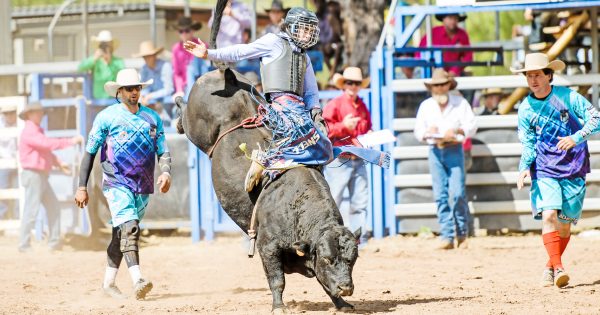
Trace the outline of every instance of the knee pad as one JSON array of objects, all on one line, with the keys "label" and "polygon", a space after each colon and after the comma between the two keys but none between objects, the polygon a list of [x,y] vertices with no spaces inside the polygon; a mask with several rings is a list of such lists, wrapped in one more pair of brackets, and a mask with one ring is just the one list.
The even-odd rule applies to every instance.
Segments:
[{"label": "knee pad", "polygon": [[113,228],[112,238],[110,243],[107,248],[108,264],[110,267],[117,268],[119,267],[123,254],[120,250],[120,243],[119,228]]},{"label": "knee pad", "polygon": [[124,253],[131,251],[138,251],[138,244],[139,240],[140,232],[139,224],[137,220],[131,220],[133,221],[128,221],[124,223],[119,226],[120,230],[120,251]]}]

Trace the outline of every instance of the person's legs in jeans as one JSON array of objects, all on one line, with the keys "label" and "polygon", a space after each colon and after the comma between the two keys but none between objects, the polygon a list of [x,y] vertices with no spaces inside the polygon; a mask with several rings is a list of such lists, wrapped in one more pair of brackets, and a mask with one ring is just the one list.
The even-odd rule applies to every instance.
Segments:
[{"label": "person's legs in jeans", "polygon": [[350,161],[353,166],[353,172],[348,184],[350,199],[350,216],[349,229],[353,232],[360,228],[363,235],[368,231],[368,222],[366,221],[367,215],[367,209],[369,200],[368,181],[366,169],[363,161],[358,159]]},{"label": "person's legs in jeans", "polygon": [[48,177],[46,175],[43,179],[43,187],[42,202],[46,210],[48,222],[49,237],[48,244],[51,248],[55,249],[59,249],[60,245],[60,213],[61,209],[57,198],[51,186],[48,181]]},{"label": "person's legs in jeans", "polygon": [[325,169],[325,177],[328,183],[330,190],[332,196],[341,213],[344,220],[345,225],[348,226],[350,219],[349,214],[342,212],[341,206],[343,199],[343,195],[344,191],[348,185],[353,171],[351,165],[351,161],[347,159],[342,159],[338,158],[331,162]]},{"label": "person's legs in jeans", "polygon": [[25,188],[24,205],[23,216],[21,219],[19,250],[27,250],[30,246],[31,231],[33,227],[41,205],[42,193],[42,188],[43,184],[41,180],[41,174],[28,170],[22,170],[22,184]]},{"label": "person's legs in jeans", "polygon": [[465,177],[464,164],[463,149],[447,148],[447,154],[445,157],[446,164],[450,171],[449,184],[450,205],[453,215],[456,227],[456,236],[460,239],[466,238],[468,234],[469,222],[469,217],[470,217],[466,195],[465,188]]},{"label": "person's legs in jeans", "polygon": [[448,174],[444,162],[444,149],[432,147],[429,152],[429,162],[430,172],[432,176],[432,186],[434,198],[437,206],[437,215],[440,228],[440,236],[443,241],[453,242],[454,238],[454,225],[451,210],[448,203]]},{"label": "person's legs in jeans", "polygon": [[[0,169],[0,190],[9,188],[9,175],[10,170],[8,169]],[[9,206],[7,201],[3,200],[0,200],[0,219],[3,219],[6,215],[9,210]]]}]

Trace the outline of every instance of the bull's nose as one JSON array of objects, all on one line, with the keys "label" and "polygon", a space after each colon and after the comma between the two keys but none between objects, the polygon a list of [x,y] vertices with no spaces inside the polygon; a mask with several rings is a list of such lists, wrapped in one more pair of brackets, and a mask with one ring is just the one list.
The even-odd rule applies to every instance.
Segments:
[{"label": "bull's nose", "polygon": [[351,296],[353,293],[353,289],[354,289],[353,285],[341,285],[343,286],[338,286],[338,288],[340,291],[339,295],[342,296]]}]

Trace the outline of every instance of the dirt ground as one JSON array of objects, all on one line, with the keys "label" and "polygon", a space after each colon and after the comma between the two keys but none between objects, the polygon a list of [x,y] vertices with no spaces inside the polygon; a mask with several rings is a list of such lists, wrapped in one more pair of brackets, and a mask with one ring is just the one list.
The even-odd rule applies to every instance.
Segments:
[{"label": "dirt ground", "polygon": [[[498,237],[482,237],[471,239],[469,248],[464,250],[433,251],[434,240],[398,236],[369,242],[361,251],[353,273],[355,292],[346,300],[356,306],[355,313],[410,314],[600,314],[600,238],[584,238],[573,236],[563,260],[571,276],[571,284],[564,289],[538,287],[546,256],[540,236]],[[269,314],[271,305],[271,297],[259,257],[248,259],[246,245],[241,236],[222,237],[213,242],[192,244],[189,237],[150,237],[141,251],[141,266],[143,274],[154,282],[155,287],[145,301],[136,301],[132,296],[125,300],[116,300],[103,296],[100,290],[105,264],[105,251],[76,250],[68,245],[62,252],[49,252],[42,243],[34,243],[33,252],[23,254],[18,252],[16,236],[2,236],[0,242],[0,313],[5,314],[156,314],[177,313],[230,314]],[[294,313],[330,314],[335,312],[330,301],[316,280],[288,274],[283,299]],[[131,293],[132,285],[124,263],[117,277],[117,285],[126,293]]]}]

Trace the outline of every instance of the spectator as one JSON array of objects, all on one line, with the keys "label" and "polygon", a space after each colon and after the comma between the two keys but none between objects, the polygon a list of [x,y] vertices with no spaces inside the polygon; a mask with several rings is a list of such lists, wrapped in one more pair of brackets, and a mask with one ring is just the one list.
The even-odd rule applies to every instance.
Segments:
[{"label": "spectator", "polygon": [[139,52],[133,57],[144,57],[145,64],[142,68],[140,73],[142,81],[147,81],[152,79],[154,82],[141,91],[140,103],[145,106],[149,107],[157,112],[166,125],[170,125],[171,117],[171,111],[173,108],[173,73],[171,64],[157,57],[157,56],[163,49],[163,47],[156,48],[152,41],[145,41],[140,44]]},{"label": "spectator", "polygon": [[498,115],[498,106],[501,100],[503,94],[502,89],[498,88],[488,88],[483,90],[481,97],[483,98],[483,109],[479,115]]},{"label": "spectator", "polygon": [[[236,0],[230,0],[224,10],[220,28],[217,37],[217,44],[218,48],[222,48],[238,44],[242,44],[243,42],[242,38],[243,30],[251,27],[252,18],[251,18],[252,14],[245,4],[241,3]],[[212,26],[212,22],[214,18],[214,13],[209,20],[208,25]]]},{"label": "spectator", "polygon": [[64,173],[70,175],[70,166],[61,162],[51,151],[65,148],[82,142],[83,138],[79,136],[59,139],[46,137],[40,124],[45,114],[40,102],[28,103],[18,117],[25,120],[25,125],[21,133],[18,150],[20,165],[23,169],[21,176],[22,184],[25,188],[24,211],[21,221],[19,251],[24,252],[30,251],[30,235],[39,211],[41,204],[43,204],[47,214],[49,235],[48,244],[51,250],[61,250],[60,235],[60,207],[56,196],[48,180],[49,173],[53,166],[59,168]]},{"label": "spectator", "polygon": [[464,154],[461,142],[465,137],[472,137],[476,131],[474,115],[470,105],[464,98],[454,93],[450,93],[457,85],[456,81],[443,69],[435,69],[432,78],[424,84],[433,95],[421,103],[418,109],[414,133],[418,141],[425,141],[430,145],[429,152],[429,166],[432,177],[433,192],[437,208],[438,221],[440,225],[440,239],[439,249],[454,249],[454,239],[457,238],[457,247],[465,248],[468,234],[469,212],[465,190]]},{"label": "spectator", "polygon": [[[366,105],[358,95],[361,88],[365,88],[369,83],[369,78],[363,78],[360,68],[354,67],[347,67],[341,76],[337,77],[336,86],[343,91],[343,94],[331,100],[324,108],[323,116],[328,126],[329,131],[328,136],[335,147],[339,146],[358,143],[357,137],[371,131],[371,117]],[[369,199],[367,170],[364,161],[351,154],[344,154],[328,164],[325,170],[325,175],[330,187],[331,193],[337,205],[341,208],[344,190],[348,187],[350,199],[350,205],[348,220],[344,220],[346,224],[352,231],[362,227],[363,237],[370,229],[367,220],[369,216],[367,212]]]},{"label": "spectator", "polygon": [[189,84],[186,84],[186,89],[185,91],[186,99],[189,94],[193,86],[195,81],[202,75],[207,72],[211,69],[211,65],[210,61],[202,59],[197,57],[193,57],[192,61],[188,65],[186,71],[186,75],[187,77],[186,82],[189,82]]},{"label": "spectator", "polygon": [[186,41],[192,41],[196,43],[199,42],[198,38],[194,36],[193,32],[201,29],[202,25],[200,22],[197,22],[188,17],[183,17],[178,20],[177,28],[178,28],[180,41],[176,43],[172,46],[172,58],[173,80],[175,92],[173,99],[177,96],[183,96],[186,91],[187,77],[187,70],[188,66],[194,57],[184,50],[183,45]]},{"label": "spectator", "polygon": [[284,8],[282,2],[279,0],[273,0],[270,9],[265,9],[269,17],[270,23],[265,28],[262,33],[262,35],[267,35],[265,34],[271,33],[275,34],[279,33],[281,24],[285,15],[286,15],[289,8]]},{"label": "spectator", "polygon": [[[395,73],[395,79],[418,79],[422,78],[422,68],[420,67],[418,68],[410,66],[405,66],[396,68]],[[400,53],[398,58],[401,60],[414,60],[415,58],[413,53]]]},{"label": "spectator", "polygon": [[96,99],[105,99],[110,97],[103,89],[104,84],[109,81],[114,80],[118,71],[124,68],[124,63],[123,59],[113,55],[114,50],[118,47],[117,42],[113,39],[111,31],[103,30],[99,32],[98,36],[93,36],[91,41],[98,45],[94,55],[83,60],[78,67],[78,71],[82,72],[91,71],[93,82],[93,97]]},{"label": "spectator", "polygon": [[[466,19],[466,15],[451,14],[436,14],[435,18],[443,23],[443,25],[434,27],[432,29],[432,40],[431,42],[433,46],[470,46],[469,36],[466,31],[458,26],[458,23],[463,21]],[[469,51],[463,52],[458,52],[444,51],[442,55],[444,62],[457,62],[455,61],[470,62],[473,60],[473,53]],[[459,76],[464,75],[464,67],[458,66],[453,66],[449,67],[444,67],[444,69],[454,76]],[[423,36],[418,47],[427,47],[427,37]]]},{"label": "spectator", "polygon": [[[4,137],[0,136],[0,159],[8,159],[13,160],[17,158],[17,142],[16,137]],[[0,117],[0,129],[5,128],[16,128],[17,125],[16,106],[9,106],[11,105],[2,107],[0,111],[3,114]],[[4,189],[15,188],[17,183],[17,169],[0,169],[0,190]],[[11,217],[16,219],[18,216],[18,211],[16,208],[16,203],[12,201],[0,200],[0,219]]]}]

